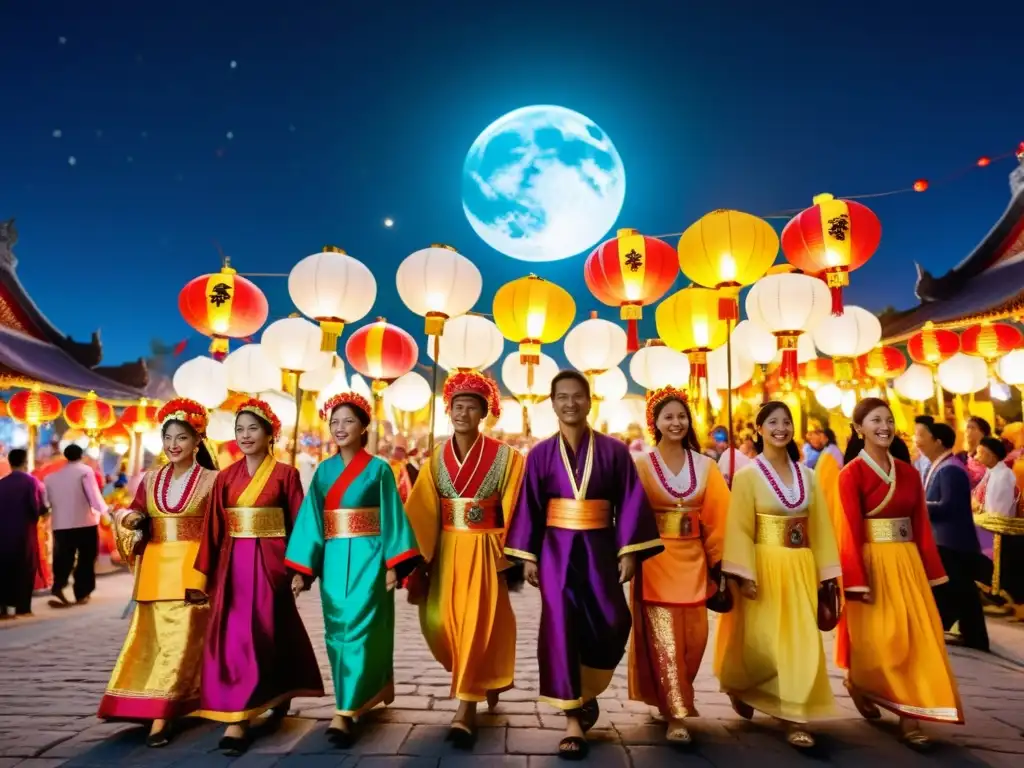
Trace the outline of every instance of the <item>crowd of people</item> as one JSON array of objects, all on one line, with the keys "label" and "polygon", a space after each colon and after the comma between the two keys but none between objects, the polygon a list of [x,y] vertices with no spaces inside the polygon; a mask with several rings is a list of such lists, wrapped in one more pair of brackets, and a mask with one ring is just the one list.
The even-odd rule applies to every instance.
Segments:
[{"label": "crowd of people", "polygon": [[[322,676],[296,602],[318,579],[336,711],[326,733],[341,748],[354,743],[363,714],[394,699],[395,592],[401,588],[418,608],[422,633],[436,661],[451,674],[451,696],[459,702],[447,736],[460,748],[473,749],[478,704],[494,710],[515,682],[516,620],[509,593],[527,585],[540,591],[539,698],[566,715],[559,756],[582,760],[612,673],[627,654],[629,697],[659,709],[669,743],[691,744],[687,720],[699,714],[693,684],[710,640],[709,610],[719,614],[712,667],[739,717],[762,713],[784,724],[787,742],[799,750],[813,747],[812,723],[835,711],[821,632],[836,630],[836,660],[858,712],[873,721],[886,709],[898,716],[902,743],[921,751],[931,744],[920,722],[963,723],[964,716],[946,647],[950,641],[987,651],[988,639],[976,580],[985,547],[975,527],[975,513],[1016,517],[1020,496],[1006,447],[982,419],[972,419],[965,455],[954,455],[955,431],[925,416],[915,423],[915,459],[898,434],[887,402],[867,397],[853,409],[853,435],[844,456],[830,431],[812,423],[801,453],[790,408],[782,401],[765,402],[736,448],[721,428],[712,429],[710,450],[701,451],[687,394],[670,386],[647,394],[646,425],[656,445],[641,452],[588,426],[592,403],[588,380],[576,371],[561,371],[550,386],[559,432],[524,451],[481,433],[481,423],[502,407],[495,382],[478,373],[459,373],[447,379],[442,396],[454,433],[429,456],[372,456],[367,449],[373,407],[354,392],[331,397],[320,412],[337,450],[305,477],[273,456],[281,425],[268,403],[250,398],[235,412],[235,440],[242,458],[219,472],[205,434],[209,414],[194,401],[174,399],[159,412],[166,464],[145,474],[129,505],[115,514],[116,547],[134,573],[133,609],[127,635],[97,714],[103,719],[149,723],[148,745],[167,745],[181,717],[197,716],[225,724],[221,750],[235,756],[249,748],[257,719],[283,719],[293,697],[324,695]],[[6,528],[29,531],[49,506],[55,534],[53,605],[87,602],[95,583],[96,517],[106,506],[78,447],[65,450],[67,465],[41,484],[24,471],[25,452],[10,452],[11,475],[0,481]],[[32,562],[19,554],[2,560],[0,604],[30,611]],[[73,603],[63,594],[73,567]]]}]

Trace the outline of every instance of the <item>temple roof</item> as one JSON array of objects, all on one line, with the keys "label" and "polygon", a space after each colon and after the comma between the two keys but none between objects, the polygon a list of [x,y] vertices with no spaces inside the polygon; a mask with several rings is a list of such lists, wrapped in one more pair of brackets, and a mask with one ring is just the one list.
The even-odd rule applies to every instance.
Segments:
[{"label": "temple roof", "polygon": [[997,320],[1019,315],[1024,305],[1024,158],[1020,164],[1010,175],[1011,200],[1000,218],[972,253],[943,276],[936,278],[919,265],[915,294],[921,302],[918,306],[901,312],[891,313],[882,317],[883,338],[886,343],[901,341],[918,330],[928,321],[940,327],[960,327],[986,319]]}]

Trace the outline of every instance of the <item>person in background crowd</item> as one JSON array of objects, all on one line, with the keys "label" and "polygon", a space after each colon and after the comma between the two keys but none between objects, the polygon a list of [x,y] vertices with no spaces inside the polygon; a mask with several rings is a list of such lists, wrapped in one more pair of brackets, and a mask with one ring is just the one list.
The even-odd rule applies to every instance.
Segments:
[{"label": "person in background crowd", "polygon": [[996,553],[992,544],[995,535],[988,528],[999,530],[1004,526],[987,524],[986,518],[1013,518],[1020,517],[1021,492],[1017,485],[1015,474],[1000,457],[1001,442],[993,438],[983,438],[977,450],[977,458],[989,468],[986,476],[975,490],[976,519],[979,523],[978,533],[986,559],[982,563],[979,581],[991,588],[993,581],[996,556],[1000,564],[999,592],[1007,594],[989,595],[993,603],[1002,604],[1008,596],[1016,604],[1024,603],[1024,537],[1007,532],[1000,535],[1000,551]]},{"label": "person in background crowd", "polygon": [[946,639],[982,651],[989,651],[989,640],[979,593],[975,583],[981,552],[973,517],[970,482],[964,466],[952,455],[956,437],[954,430],[945,423],[924,424],[919,421],[915,438],[919,449],[930,460],[930,467],[924,483],[928,510],[939,552],[949,583],[935,589],[935,595],[946,633],[959,623],[960,637],[951,636]]},{"label": "person in background crowd", "polygon": [[976,454],[981,439],[992,436],[992,429],[988,421],[980,417],[972,416],[967,419],[964,431],[964,441],[966,450],[957,454],[957,458],[965,465],[970,481],[972,490],[979,484],[986,473],[986,467],[977,459]]},{"label": "person in background crowd", "polygon": [[703,453],[716,461],[726,454],[730,446],[728,429],[724,426],[719,425],[713,428],[709,436],[710,445]]},{"label": "person in background crowd", "polygon": [[[751,464],[756,453],[756,449],[753,449],[753,442],[749,437],[741,441],[741,447],[734,449],[726,449],[717,460],[717,466],[727,484],[731,484],[732,477],[741,469]],[[751,447],[747,449],[747,442]]]},{"label": "person in background crowd", "polygon": [[[38,527],[39,518],[47,512],[48,504],[43,483],[27,472],[28,456],[24,449],[10,450],[7,460],[12,471],[0,480],[0,620],[22,616],[32,616],[31,600],[40,558]],[[14,613],[8,613],[9,606]]]},{"label": "person in background crowd", "polygon": [[422,464],[422,458],[419,449],[415,445],[409,450],[408,457],[405,469],[408,475],[410,484],[414,486],[420,472]]},{"label": "person in background crowd", "polygon": [[107,505],[101,494],[95,471],[82,461],[83,451],[81,447],[73,443],[64,448],[65,466],[46,477],[44,482],[52,513],[51,519],[54,538],[54,583],[51,591],[54,599],[49,601],[50,607],[65,608],[73,605],[63,593],[74,570],[73,592],[76,605],[86,604],[95,588],[95,567],[99,544],[98,528],[100,515],[107,511]]},{"label": "person in background crowd", "polygon": [[927,456],[919,447],[921,441],[926,440],[930,433],[928,428],[935,423],[934,417],[927,415],[917,415],[915,419],[914,445],[917,455],[912,464],[922,477],[922,483],[927,476],[931,463]]}]

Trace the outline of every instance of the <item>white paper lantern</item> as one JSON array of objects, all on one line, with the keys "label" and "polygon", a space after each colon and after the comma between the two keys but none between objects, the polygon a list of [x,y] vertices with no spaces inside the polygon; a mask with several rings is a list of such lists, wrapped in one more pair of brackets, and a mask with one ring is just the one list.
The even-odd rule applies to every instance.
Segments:
[{"label": "white paper lantern", "polygon": [[813,331],[813,341],[819,351],[828,356],[835,358],[854,358],[867,353],[881,341],[881,324],[875,315],[861,307],[847,305],[842,316],[828,315],[817,324]]},{"label": "white paper lantern", "polygon": [[234,439],[235,431],[235,415],[227,411],[216,410],[211,412],[209,422],[207,428],[207,435],[209,439],[215,442],[226,442]]},{"label": "white paper lantern", "polygon": [[648,341],[648,345],[635,352],[630,359],[629,369],[631,378],[639,385],[650,391],[668,386],[685,387],[689,379],[690,367],[687,355],[662,344],[652,344]]},{"label": "white paper lantern", "polygon": [[449,246],[433,245],[410,254],[399,266],[396,273],[397,290],[402,301],[413,312],[427,319],[425,331],[429,335],[439,335],[443,329],[446,335],[445,320],[462,315],[471,310],[479,298],[482,290],[482,276],[478,268],[468,259]]},{"label": "white paper lantern", "polygon": [[297,415],[297,410],[294,398],[275,390],[260,393],[258,397],[266,402],[271,408],[280,421],[283,430],[293,427],[296,423]]},{"label": "white paper lantern", "polygon": [[760,325],[748,319],[738,322],[732,334],[732,341],[734,348],[743,352],[756,364],[767,365],[773,362],[778,355],[778,347],[776,338],[772,333]]},{"label": "white paper lantern", "polygon": [[616,401],[600,403],[599,407],[598,424],[605,424],[608,433],[624,433],[632,427],[641,427],[645,424],[646,416],[646,404],[644,398],[628,397]]},{"label": "white paper lantern", "polygon": [[385,407],[389,409],[393,408],[406,412],[416,412],[429,404],[432,394],[430,385],[423,376],[413,370],[396,380],[384,391]]},{"label": "white paper lantern", "polygon": [[264,351],[260,344],[252,343],[240,347],[228,355],[224,362],[227,371],[228,387],[231,391],[251,394],[281,386],[281,369],[273,364]]},{"label": "white paper lantern", "polygon": [[1024,385],[1024,349],[1018,349],[1010,352],[1003,356],[999,361],[997,367],[997,371],[1000,378],[1007,384],[1013,386],[1020,386]]},{"label": "white paper lantern", "polygon": [[593,376],[593,396],[605,402],[616,402],[622,399],[628,393],[628,381],[621,368],[615,367]]},{"label": "white paper lantern", "polygon": [[819,387],[814,391],[815,398],[821,406],[827,410],[833,410],[841,405],[843,398],[843,393],[837,385],[830,383],[819,385]]},{"label": "white paper lantern", "polygon": [[515,400],[511,398],[504,398],[501,402],[501,415],[497,423],[494,428],[494,431],[503,433],[509,435],[521,435],[524,431],[524,422],[522,406]]},{"label": "white paper lantern", "polygon": [[893,380],[893,388],[901,396],[912,401],[921,402],[929,399],[935,395],[934,381],[931,370],[926,366],[916,363],[912,363],[905,372]]},{"label": "white paper lantern", "polygon": [[543,439],[549,437],[557,432],[559,428],[559,423],[550,402],[545,403],[541,403],[528,407],[528,411],[531,430],[531,434],[538,439]]},{"label": "white paper lantern", "polygon": [[[462,315],[445,322],[444,332],[439,341],[439,366],[448,371],[459,369],[481,371],[487,369],[499,360],[503,352],[505,339],[493,321],[485,317],[474,315]],[[427,345],[427,352],[430,359],[434,360],[434,345],[432,340]]]},{"label": "white paper lantern", "polygon": [[228,372],[225,364],[208,357],[197,357],[182,364],[175,372],[172,379],[173,388],[178,396],[194,400],[208,409],[217,407],[228,398]]},{"label": "white paper lantern", "polygon": [[349,390],[360,395],[370,402],[373,403],[373,396],[371,388],[360,374],[353,374],[349,381]]},{"label": "white paper lantern", "polygon": [[155,456],[160,454],[163,449],[163,439],[161,430],[157,429],[143,433],[141,437],[141,443],[144,450],[150,454]]},{"label": "white paper lantern", "polygon": [[318,413],[322,410],[327,400],[336,395],[341,393],[350,391],[348,378],[343,367],[334,368],[334,377],[318,393],[316,399],[316,408]]},{"label": "white paper lantern", "polygon": [[263,332],[261,339],[261,345],[266,356],[273,365],[284,371],[301,373],[323,367],[325,353],[321,349],[322,332],[318,326],[298,316],[278,320],[268,326]]},{"label": "white paper lantern", "polygon": [[831,313],[831,295],[824,281],[807,275],[791,273],[781,273],[764,276],[752,286],[746,297],[745,305],[748,318],[774,334],[789,332],[810,332]]},{"label": "white paper lantern", "polygon": [[315,368],[304,372],[299,377],[299,388],[307,392],[320,393],[334,382],[339,373],[344,377],[344,363],[338,356],[327,353],[321,353],[322,364]]},{"label": "white paper lantern", "polygon": [[583,321],[570,330],[564,339],[564,351],[569,363],[578,370],[585,373],[595,373],[609,370],[618,366],[627,354],[627,333],[617,324],[597,317],[594,311],[589,319]]},{"label": "white paper lantern", "polygon": [[289,293],[293,303],[303,314],[319,323],[323,333],[318,338],[318,345],[324,352],[334,352],[344,324],[358,321],[369,313],[377,296],[377,286],[373,274],[366,265],[333,246],[326,246],[324,252],[311,255],[298,262],[291,270],[288,280]]},{"label": "white paper lantern", "polygon": [[518,398],[542,399],[550,395],[551,381],[560,369],[552,358],[542,353],[540,355],[539,363],[533,366],[533,373],[532,386],[529,385],[527,366],[520,362],[520,353],[516,351],[507,356],[503,362],[501,372],[502,381],[508,391]]},{"label": "white paper lantern", "polygon": [[[713,391],[728,389],[728,361],[726,345],[707,353],[707,375],[709,389]],[[753,378],[755,363],[744,350],[735,345],[732,349],[732,389],[735,390],[747,383]]]},{"label": "white paper lantern", "polygon": [[850,390],[844,390],[842,393],[842,397],[840,405],[842,414],[848,419],[852,418],[853,412],[857,402],[856,392]]},{"label": "white paper lantern", "polygon": [[954,394],[964,395],[976,393],[988,386],[987,364],[983,358],[970,356],[960,352],[939,365],[937,371],[937,379],[941,386],[946,390]]}]

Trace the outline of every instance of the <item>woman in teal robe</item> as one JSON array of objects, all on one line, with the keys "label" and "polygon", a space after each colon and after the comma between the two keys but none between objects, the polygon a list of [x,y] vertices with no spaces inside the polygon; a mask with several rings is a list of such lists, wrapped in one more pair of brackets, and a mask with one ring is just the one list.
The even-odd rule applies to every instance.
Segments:
[{"label": "woman in teal robe", "polygon": [[340,452],[319,464],[300,510],[287,548],[286,565],[306,577],[307,587],[319,576],[325,627],[325,640],[335,688],[336,712],[327,734],[339,747],[352,743],[351,722],[381,702],[388,704],[394,700],[393,654],[395,620],[394,589],[415,568],[420,559],[415,536],[406,516],[389,463],[370,455],[364,448],[371,407],[357,395],[346,393],[330,400],[323,409]]}]

